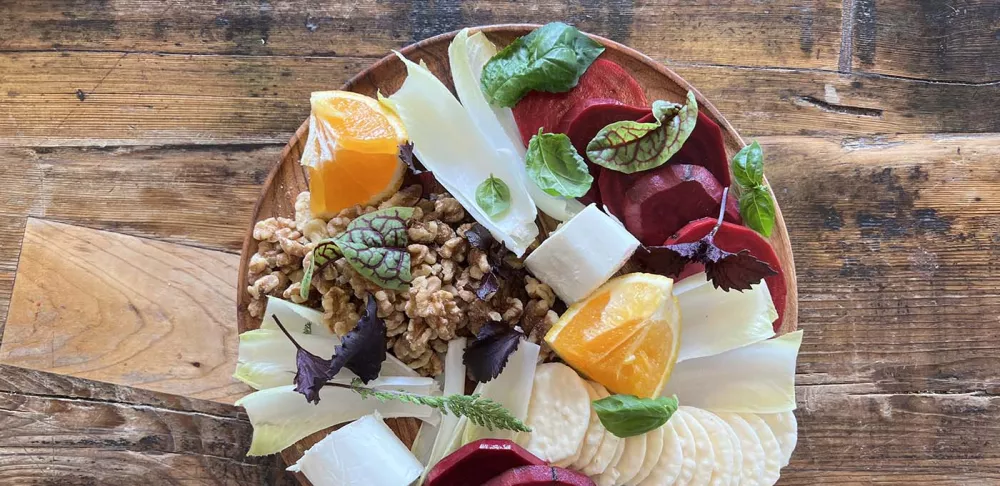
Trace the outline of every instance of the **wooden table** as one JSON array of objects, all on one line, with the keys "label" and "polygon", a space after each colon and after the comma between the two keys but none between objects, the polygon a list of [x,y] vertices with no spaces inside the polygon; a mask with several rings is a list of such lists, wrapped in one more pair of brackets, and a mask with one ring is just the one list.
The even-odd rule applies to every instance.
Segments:
[{"label": "wooden table", "polygon": [[290,484],[277,458],[245,459],[252,428],[231,402],[247,390],[229,379],[235,346],[234,311],[237,254],[261,183],[288,138],[308,113],[308,93],[337,86],[388,50],[467,25],[562,20],[640,49],[671,66],[712,100],[746,138],[756,138],[765,146],[768,173],[788,222],[799,274],[800,327],[807,332],[798,364],[800,445],[780,484],[1000,484],[1000,264],[1000,107],[1000,4],[993,0],[903,1],[874,0],[676,1],[493,2],[315,1],[5,0],[0,12],[0,320],[0,484]]}]

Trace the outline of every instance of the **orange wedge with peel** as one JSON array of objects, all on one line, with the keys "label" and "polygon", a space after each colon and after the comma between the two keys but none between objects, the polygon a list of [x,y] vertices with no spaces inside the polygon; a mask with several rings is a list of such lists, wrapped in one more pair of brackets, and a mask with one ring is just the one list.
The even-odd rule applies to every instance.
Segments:
[{"label": "orange wedge with peel", "polygon": [[659,396],[670,375],[677,358],[680,343],[681,319],[678,302],[673,293],[673,280],[663,276],[641,273],[634,273],[611,279],[585,299],[571,306],[546,334],[545,340],[560,357],[579,372],[598,382],[614,393],[635,395],[644,399]]},{"label": "orange wedge with peel", "polygon": [[399,146],[407,140],[405,128],[396,114],[373,98],[347,91],[312,92],[308,135],[301,159],[302,165],[308,168],[310,177],[311,211],[314,216],[330,218],[346,208],[356,205],[374,205],[395,193],[401,186],[407,167],[398,158]]}]

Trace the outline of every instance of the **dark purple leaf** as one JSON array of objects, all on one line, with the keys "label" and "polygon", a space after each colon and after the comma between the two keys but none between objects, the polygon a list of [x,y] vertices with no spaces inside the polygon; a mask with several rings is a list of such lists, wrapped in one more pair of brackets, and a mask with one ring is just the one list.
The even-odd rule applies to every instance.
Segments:
[{"label": "dark purple leaf", "polygon": [[415,159],[413,151],[413,144],[410,142],[399,145],[399,158],[409,169],[414,175],[418,175],[426,171],[422,167],[418,168],[417,165],[420,163]]},{"label": "dark purple leaf", "polygon": [[276,315],[272,315],[272,319],[276,322],[279,328],[297,348],[296,363],[297,370],[293,380],[295,391],[304,395],[308,402],[319,403],[319,390],[337,373],[333,371],[331,360],[326,360],[311,353],[300,346],[284,327]]},{"label": "dark purple leaf", "polygon": [[679,275],[690,260],[684,256],[678,251],[666,246],[651,246],[649,247],[640,247],[636,254],[638,259],[650,272],[675,278]]},{"label": "dark purple leaf", "polygon": [[345,366],[357,375],[365,384],[378,377],[383,362],[386,358],[386,327],[383,320],[377,316],[377,304],[373,295],[369,294],[366,309],[355,328],[344,336],[341,344],[336,347],[334,356],[331,363],[331,368],[334,376]]},{"label": "dark purple leaf", "polygon": [[487,382],[497,377],[506,365],[510,355],[517,349],[523,334],[501,323],[490,321],[483,325],[475,339],[468,345],[464,353],[463,360],[467,367],[469,375],[477,382]]},{"label": "dark purple leaf", "polygon": [[487,301],[493,294],[499,290],[499,279],[495,272],[491,272],[486,274],[480,284],[479,288],[476,289],[475,294],[480,300]]},{"label": "dark purple leaf", "polygon": [[716,288],[720,288],[725,291],[733,289],[741,291],[750,289],[752,284],[759,283],[763,278],[778,274],[768,264],[753,257],[748,250],[742,250],[735,254],[727,253],[724,257],[705,263],[706,274]]},{"label": "dark purple leaf", "polygon": [[487,228],[481,224],[475,223],[470,229],[466,231],[464,236],[472,247],[482,250],[488,250],[494,245],[495,240]]}]

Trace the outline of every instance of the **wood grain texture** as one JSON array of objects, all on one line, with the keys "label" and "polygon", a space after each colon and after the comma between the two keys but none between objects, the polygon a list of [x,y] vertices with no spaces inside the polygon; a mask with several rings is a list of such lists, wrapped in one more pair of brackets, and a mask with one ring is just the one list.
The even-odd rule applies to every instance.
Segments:
[{"label": "wood grain texture", "polygon": [[816,0],[805,3],[789,0],[770,1],[766,8],[744,2],[699,3],[662,0],[643,1],[523,2],[452,1],[442,2],[389,2],[370,0],[351,2],[317,2],[306,0],[271,2],[163,2],[155,0],[111,0],[94,2],[9,0],[9,13],[0,18],[0,51],[123,51],[271,56],[383,57],[388,51],[465,26],[562,20],[586,30],[630,45],[650,55],[690,61],[813,68],[837,66],[842,14],[840,0]]},{"label": "wood grain texture", "polygon": [[238,342],[233,309],[238,258],[234,255],[38,220],[28,219],[14,289],[0,352],[0,363],[146,389],[231,403],[250,390],[232,378]]}]

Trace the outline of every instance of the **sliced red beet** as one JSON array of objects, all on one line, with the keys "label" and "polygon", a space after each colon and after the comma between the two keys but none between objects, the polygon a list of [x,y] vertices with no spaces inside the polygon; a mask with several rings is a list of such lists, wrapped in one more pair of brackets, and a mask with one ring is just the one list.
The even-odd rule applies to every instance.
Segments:
[{"label": "sliced red beet", "polygon": [[[657,245],[692,221],[700,218],[718,216],[723,188],[708,170],[701,166],[682,164],[666,164],[654,169],[632,174],[626,174],[609,170],[602,171],[599,183],[604,203],[614,215],[618,217],[639,241],[647,245]],[[727,220],[733,218],[727,210]]]},{"label": "sliced red beet", "polygon": [[585,475],[563,468],[551,466],[525,466],[509,470],[485,483],[483,486],[595,486],[595,482]]},{"label": "sliced red beet", "polygon": [[[731,185],[731,177],[721,129],[718,125],[706,116],[703,112],[699,111],[697,121],[694,129],[679,151],[671,157],[668,163],[673,164],[690,164],[704,167],[710,171],[723,188]],[[653,115],[649,111],[639,122],[649,123],[654,120]]]},{"label": "sliced red beet", "polygon": [[[612,99],[588,99],[581,101],[567,112],[560,124],[562,132],[566,134],[577,151],[587,163],[589,171],[595,180],[599,180],[599,175],[603,171],[602,167],[590,162],[586,155],[586,147],[599,131],[611,123],[627,120],[633,121],[640,118],[651,110],[647,107],[625,105]],[[581,199],[585,204],[596,203],[600,205],[602,200],[598,184],[593,184],[587,194]]]},{"label": "sliced red beet", "polygon": [[640,84],[617,63],[599,57],[580,78],[577,86],[565,93],[530,92],[513,107],[513,113],[525,146],[541,127],[547,132],[555,132],[564,116],[572,107],[582,100],[597,98],[614,100],[627,105],[640,106],[649,106]]},{"label": "sliced red beet", "polygon": [[468,444],[442,459],[430,470],[424,485],[429,486],[479,486],[510,469],[523,466],[543,465],[546,463],[512,441],[497,439],[483,439]]},{"label": "sliced red beet", "polygon": [[[748,250],[752,256],[768,264],[778,273],[765,279],[779,317],[773,324],[774,331],[780,329],[784,315],[787,291],[785,276],[777,256],[770,244],[761,236],[751,229],[724,221],[714,238],[714,242],[716,246],[725,251],[735,253],[742,250]],[[710,232],[717,222],[715,218],[705,218],[689,223],[662,244],[668,245],[698,241]],[[681,278],[703,270],[701,264],[689,264],[681,274]]]}]

